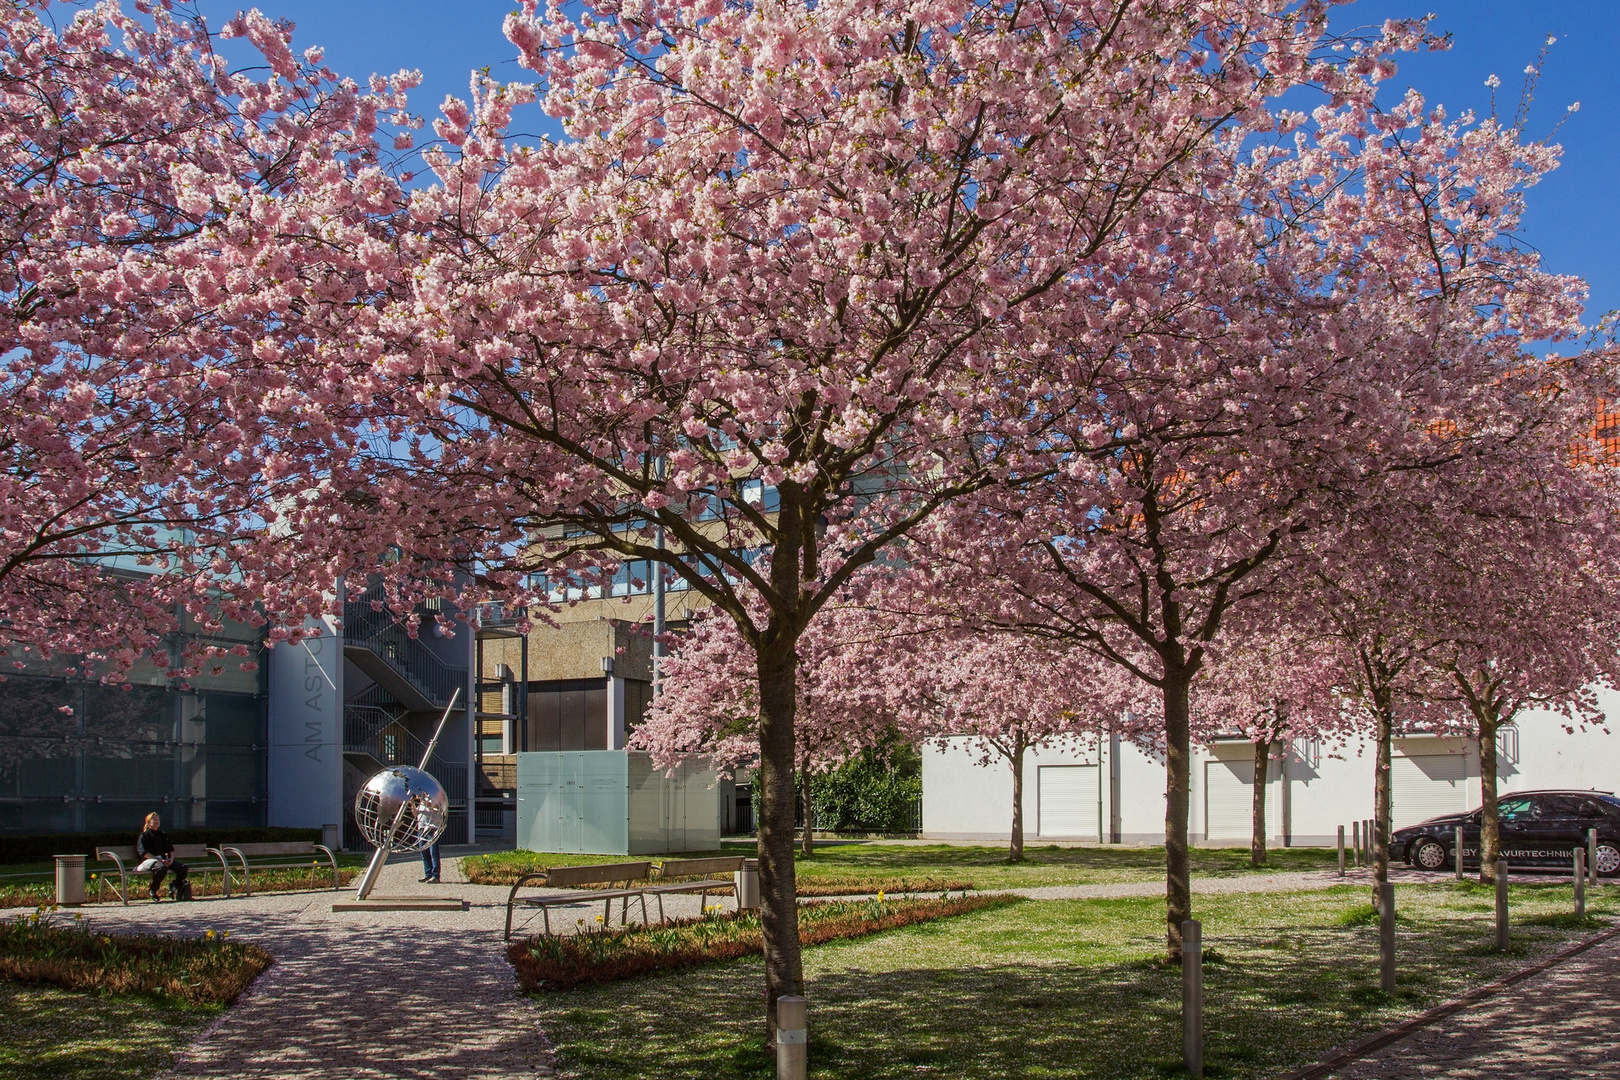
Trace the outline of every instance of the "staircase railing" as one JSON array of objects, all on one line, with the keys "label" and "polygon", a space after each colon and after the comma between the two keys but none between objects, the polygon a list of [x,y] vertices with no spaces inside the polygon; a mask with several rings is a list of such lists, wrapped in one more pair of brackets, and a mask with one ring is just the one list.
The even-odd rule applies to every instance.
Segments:
[{"label": "staircase railing", "polygon": [[385,608],[381,611],[373,611],[370,604],[384,600],[383,590],[373,587],[357,600],[345,603],[344,626],[344,644],[364,647],[383,658],[429,700],[439,705],[447,704],[456,689],[466,687],[467,667],[447,664],[421,641],[411,637],[404,626]]}]

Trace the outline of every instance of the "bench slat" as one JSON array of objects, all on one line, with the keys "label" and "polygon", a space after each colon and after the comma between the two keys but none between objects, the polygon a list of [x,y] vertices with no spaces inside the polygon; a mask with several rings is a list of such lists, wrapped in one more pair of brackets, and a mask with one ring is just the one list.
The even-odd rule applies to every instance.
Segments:
[{"label": "bench slat", "polygon": [[224,845],[233,848],[248,857],[265,856],[288,856],[317,854],[317,845],[312,842],[261,842]]},{"label": "bench slat", "polygon": [[546,872],[546,887],[557,888],[570,888],[587,885],[639,880],[648,878],[651,866],[650,861],[584,866],[548,868]]},{"label": "bench slat", "polygon": [[665,879],[735,873],[741,870],[745,861],[744,856],[696,859],[665,859],[660,866],[659,877]]}]

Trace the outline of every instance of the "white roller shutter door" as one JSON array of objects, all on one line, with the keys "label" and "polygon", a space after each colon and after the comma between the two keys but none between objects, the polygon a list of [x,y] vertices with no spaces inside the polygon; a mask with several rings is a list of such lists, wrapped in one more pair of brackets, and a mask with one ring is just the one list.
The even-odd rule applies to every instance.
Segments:
[{"label": "white roller shutter door", "polygon": [[1037,770],[1037,836],[1099,841],[1099,767],[1095,765],[1066,765],[1062,766],[1040,766]]},{"label": "white roller shutter door", "polygon": [[1399,829],[1439,816],[1468,810],[1465,759],[1462,754],[1395,756],[1392,760],[1392,815],[1394,828]]},{"label": "white roller shutter door", "polygon": [[[1253,797],[1252,784],[1254,769],[1252,760],[1226,760],[1216,759],[1205,762],[1205,804],[1206,840],[1214,842],[1250,842],[1253,834]],[[1280,786],[1277,782],[1276,767],[1273,763],[1266,798],[1266,831],[1268,838],[1278,834]]]}]

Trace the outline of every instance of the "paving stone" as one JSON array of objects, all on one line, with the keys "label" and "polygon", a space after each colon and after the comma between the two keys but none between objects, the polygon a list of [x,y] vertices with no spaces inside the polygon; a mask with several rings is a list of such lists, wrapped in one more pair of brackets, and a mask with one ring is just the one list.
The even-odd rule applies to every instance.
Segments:
[{"label": "paving stone", "polygon": [[1331,1074],[1337,1080],[1478,1080],[1510,1076],[1518,1080],[1589,1080],[1620,1077],[1620,938],[1614,938],[1512,986],[1466,1010],[1417,1031]]}]

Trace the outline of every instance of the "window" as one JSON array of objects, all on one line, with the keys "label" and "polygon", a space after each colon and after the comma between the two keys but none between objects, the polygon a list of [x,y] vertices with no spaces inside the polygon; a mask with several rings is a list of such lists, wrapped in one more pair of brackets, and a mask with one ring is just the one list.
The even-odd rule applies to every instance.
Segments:
[{"label": "window", "polygon": [[1500,822],[1515,824],[1527,823],[1538,816],[1533,802],[1530,798],[1519,797],[1499,800],[1498,814]]}]

